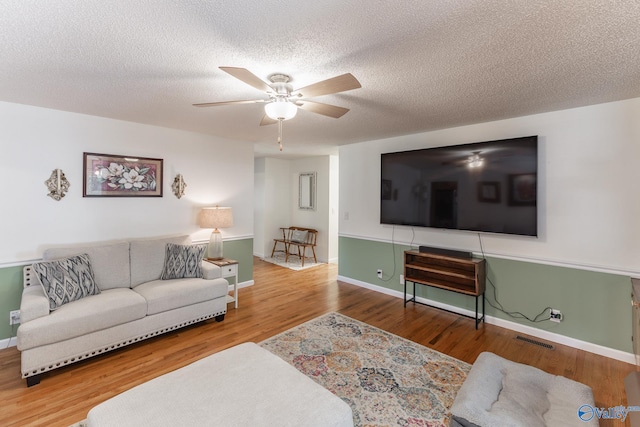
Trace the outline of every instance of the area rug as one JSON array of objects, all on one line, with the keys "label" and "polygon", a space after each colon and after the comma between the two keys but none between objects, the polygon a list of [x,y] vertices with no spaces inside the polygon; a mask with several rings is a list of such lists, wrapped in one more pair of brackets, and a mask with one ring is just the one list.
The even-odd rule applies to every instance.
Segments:
[{"label": "area rug", "polygon": [[448,426],[451,406],[458,390],[469,372],[471,365],[413,342],[337,313],[329,313],[293,328],[260,343],[261,346],[277,355],[348,403],[352,408],[355,426],[384,426],[425,427]]},{"label": "area rug", "polygon": [[323,264],[321,263],[315,263],[312,259],[306,258],[303,267],[301,260],[298,256],[289,256],[289,260],[285,262],[285,254],[281,252],[282,253],[275,253],[273,257],[269,257],[263,258],[264,261],[284,267],[297,271],[314,267]]}]

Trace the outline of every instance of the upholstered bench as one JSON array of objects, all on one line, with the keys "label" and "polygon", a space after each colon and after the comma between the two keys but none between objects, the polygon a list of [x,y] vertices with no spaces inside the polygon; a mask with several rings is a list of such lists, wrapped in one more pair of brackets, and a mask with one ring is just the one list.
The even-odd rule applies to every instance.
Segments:
[{"label": "upholstered bench", "polygon": [[278,357],[253,343],[245,343],[212,355],[135,387],[100,404],[90,410],[87,419],[87,427],[198,426],[353,426],[352,412],[349,405]]},{"label": "upholstered bench", "polygon": [[575,426],[585,427],[598,426],[598,419],[588,410],[595,406],[591,388],[585,385],[561,376],[555,376],[533,367],[513,362],[488,352],[480,354],[459,391],[451,408],[451,426],[455,427],[550,426],[566,427]]}]

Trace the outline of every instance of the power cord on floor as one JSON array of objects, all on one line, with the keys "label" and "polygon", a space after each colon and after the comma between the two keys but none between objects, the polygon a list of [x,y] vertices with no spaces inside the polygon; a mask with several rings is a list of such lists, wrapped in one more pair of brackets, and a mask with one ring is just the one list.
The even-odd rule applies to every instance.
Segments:
[{"label": "power cord on floor", "polygon": [[[497,299],[497,291],[495,285],[487,275],[486,279],[492,287],[493,294],[493,298],[497,306],[492,303],[488,298],[486,301],[490,306],[499,311],[513,318],[520,319],[524,319],[530,322],[535,323],[546,321],[551,319],[551,307],[546,307],[537,315],[533,319],[520,312],[516,311],[507,311]],[[485,261],[486,258],[484,250],[480,233],[478,233],[479,240],[482,257]],[[549,312],[548,317],[541,318],[548,310]]]},{"label": "power cord on floor", "polygon": [[11,345],[11,341],[13,336],[16,336],[17,332],[17,327],[15,324],[11,326],[11,331],[10,336],[7,341],[7,345],[2,350],[8,349]]}]

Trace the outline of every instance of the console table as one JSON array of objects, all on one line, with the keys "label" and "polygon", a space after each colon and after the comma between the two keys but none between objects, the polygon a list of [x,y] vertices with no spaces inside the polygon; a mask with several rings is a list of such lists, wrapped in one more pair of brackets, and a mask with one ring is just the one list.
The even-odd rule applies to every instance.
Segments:
[{"label": "console table", "polygon": [[[425,252],[412,251],[404,252],[404,307],[409,302],[417,303],[433,307],[429,304],[422,303],[416,300],[416,284],[434,287],[475,297],[475,324],[476,330],[479,323],[485,319],[485,259],[457,257]],[[407,281],[413,282],[413,296],[407,300]],[[479,318],[478,300],[482,296],[482,314]]]}]

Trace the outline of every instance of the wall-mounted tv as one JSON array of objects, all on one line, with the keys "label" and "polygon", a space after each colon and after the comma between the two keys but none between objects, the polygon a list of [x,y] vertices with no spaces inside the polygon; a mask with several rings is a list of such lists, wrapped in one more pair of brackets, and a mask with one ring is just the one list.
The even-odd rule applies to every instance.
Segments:
[{"label": "wall-mounted tv", "polygon": [[388,224],[427,227],[532,236],[537,236],[537,210],[538,136],[517,138],[381,154],[381,185],[380,220],[382,224]]}]

